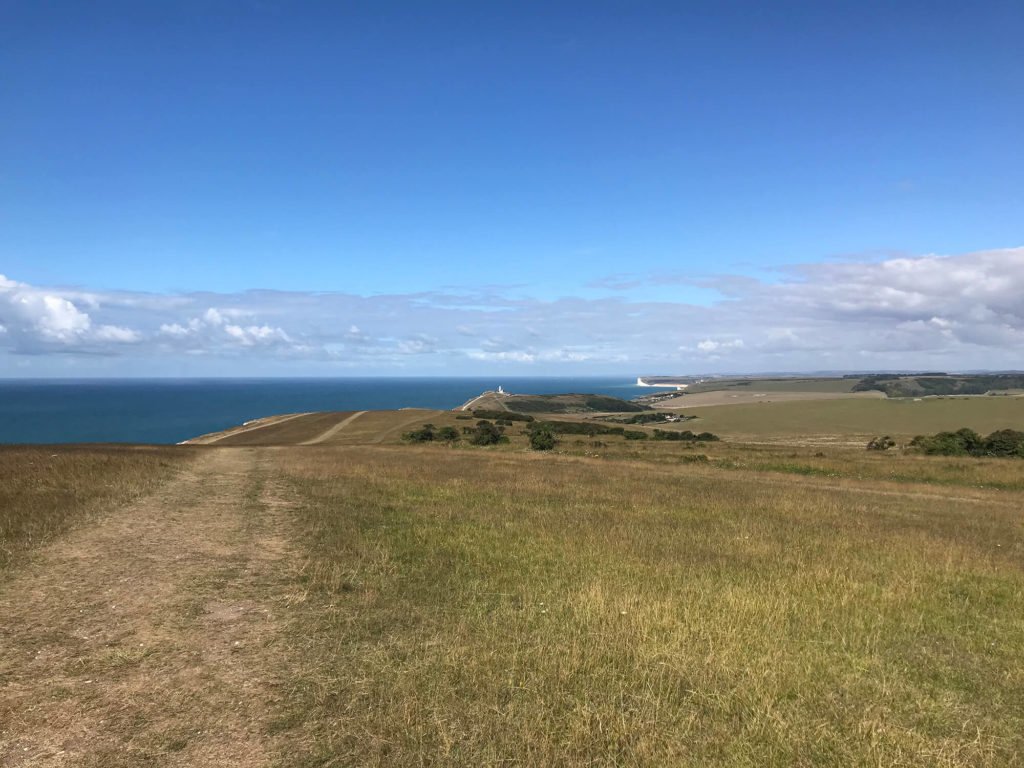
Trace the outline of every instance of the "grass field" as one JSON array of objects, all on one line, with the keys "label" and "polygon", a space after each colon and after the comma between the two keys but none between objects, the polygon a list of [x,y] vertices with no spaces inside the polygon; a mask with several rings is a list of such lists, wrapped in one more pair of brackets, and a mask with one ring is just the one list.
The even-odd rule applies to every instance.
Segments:
[{"label": "grass field", "polygon": [[[718,434],[742,437],[789,437],[801,435],[851,435],[859,438],[883,434],[910,437],[914,435],[968,427],[984,433],[1003,428],[1024,429],[1024,398],[974,396],[896,400],[880,399],[848,399],[794,402],[758,403],[703,407],[692,412],[700,417],[693,424]],[[677,409],[686,414],[685,404]]]},{"label": "grass field", "polygon": [[195,449],[163,446],[82,446],[46,445],[42,446],[0,446],[0,572],[19,553],[45,543],[84,515],[124,503],[157,487],[176,468],[195,454]]},{"label": "grass field", "polygon": [[687,392],[698,393],[725,390],[750,390],[760,392],[785,392],[804,393],[808,392],[839,393],[849,393],[859,379],[826,378],[741,378],[737,379],[711,379],[701,383],[688,385]]},{"label": "grass field", "polygon": [[[918,402],[846,401],[701,409],[701,418],[677,427],[720,432],[722,442],[688,443],[565,436],[553,453],[529,452],[521,423],[508,428],[510,443],[487,448],[403,445],[400,434],[427,422],[461,428],[476,423],[448,410],[309,414],[236,435],[211,446],[11,448],[0,450],[0,512],[9,562],[0,579],[0,764],[127,768],[134,765],[345,766],[1018,766],[1024,760],[1024,461],[867,452],[863,435],[931,432],[949,426],[1021,427],[1020,402],[1008,397]],[[327,436],[321,444],[269,446]]]},{"label": "grass field", "polygon": [[281,453],[278,460],[302,503],[294,527],[305,551],[306,601],[291,630],[293,652],[307,663],[289,690],[281,723],[301,747],[285,765],[361,765],[442,762],[463,765],[1011,765],[1024,754],[1024,679],[1017,661],[1024,648],[1024,575],[1021,568],[1020,494],[984,493],[950,499],[914,485],[837,484],[832,487],[772,482],[759,473],[491,452],[411,448]]},{"label": "grass field", "polygon": [[316,438],[338,422],[352,415],[351,411],[344,412],[328,412],[307,414],[274,423],[262,428],[247,432],[229,433],[216,441],[218,445],[292,445]]}]

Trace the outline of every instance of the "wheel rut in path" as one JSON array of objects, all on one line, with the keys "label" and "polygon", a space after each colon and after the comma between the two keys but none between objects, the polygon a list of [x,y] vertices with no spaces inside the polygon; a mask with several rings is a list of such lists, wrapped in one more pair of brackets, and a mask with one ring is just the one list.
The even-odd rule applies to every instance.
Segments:
[{"label": "wheel rut in path", "polygon": [[331,427],[316,437],[298,444],[302,445],[312,445],[324,442],[331,438],[343,430],[348,425],[368,411],[359,411],[349,416]]},{"label": "wheel rut in path", "polygon": [[43,549],[0,582],[0,766],[84,766],[262,766],[272,761],[277,751],[265,725],[273,714],[271,702],[285,668],[275,655],[294,572],[282,514],[289,503],[268,481],[260,448],[212,448],[155,493],[115,510]]}]

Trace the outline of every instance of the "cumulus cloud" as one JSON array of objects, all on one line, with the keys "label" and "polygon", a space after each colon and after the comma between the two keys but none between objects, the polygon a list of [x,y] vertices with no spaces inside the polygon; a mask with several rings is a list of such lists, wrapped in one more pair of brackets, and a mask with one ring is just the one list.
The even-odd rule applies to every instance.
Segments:
[{"label": "cumulus cloud", "polygon": [[682,302],[629,300],[628,294],[606,299],[562,298],[550,301],[504,295],[492,285],[483,289],[379,296],[255,290],[233,294],[198,293],[166,295],[36,287],[0,278],[0,352],[31,354],[103,354],[132,360],[141,355],[206,359],[307,361],[307,370],[410,370],[454,373],[496,367],[503,370],[603,372],[612,370],[685,372],[937,367],[951,369],[1024,368],[1024,247],[946,257],[935,255],[797,265],[786,268],[771,282],[736,274],[688,280],[716,292],[720,299],[704,306]]},{"label": "cumulus cloud", "polygon": [[[0,318],[3,322],[2,327],[12,329],[8,343],[26,351],[77,349],[93,352],[107,344],[128,344],[140,341],[140,335],[133,330],[112,324],[95,324],[89,313],[79,308],[71,299],[57,291],[41,289],[0,276]],[[93,296],[76,294],[74,298],[91,310],[99,305]]]}]

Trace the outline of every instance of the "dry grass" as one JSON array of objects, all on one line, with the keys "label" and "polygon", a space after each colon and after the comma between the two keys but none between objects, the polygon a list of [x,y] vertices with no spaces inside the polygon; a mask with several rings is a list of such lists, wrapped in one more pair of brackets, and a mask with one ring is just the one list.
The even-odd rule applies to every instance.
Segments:
[{"label": "dry grass", "polygon": [[287,678],[287,659],[280,658],[275,643],[281,610],[296,584],[288,544],[278,531],[278,511],[285,504],[258,465],[258,450],[212,447],[154,491],[104,515],[95,524],[78,526],[18,564],[0,583],[0,763],[13,767],[135,768],[139,766],[209,766],[245,768],[268,765],[278,747],[265,734],[275,686],[267,670],[278,669]]},{"label": "dry grass", "polygon": [[729,440],[714,442],[629,441],[612,436],[600,436],[596,440],[566,436],[556,448],[560,453],[590,457],[636,460],[666,464],[688,464],[704,456],[711,465],[723,469],[787,474],[832,479],[875,480],[1011,490],[1024,490],[1024,461],[1013,458],[936,457],[895,449],[885,452],[866,451],[864,442],[859,439],[841,438],[833,442],[809,439],[806,443],[748,443]]},{"label": "dry grass", "polygon": [[292,683],[278,724],[294,747],[285,766],[446,764],[740,766],[789,765],[1018,765],[1024,758],[1024,679],[1018,663],[1024,648],[1021,494],[978,490],[951,499],[929,487],[841,479],[824,488],[817,479],[791,476],[783,483],[751,471],[504,452],[411,448],[281,450],[276,456],[294,492],[304,498],[294,528],[306,551],[306,596],[293,615],[290,656],[304,660],[306,670]]},{"label": "dry grass", "polygon": [[[59,765],[60,749],[88,766],[273,764],[291,768],[362,765],[697,766],[1014,766],[1024,764],[1024,489],[1021,462],[868,453],[857,436],[692,444],[567,436],[554,453],[525,452],[521,424],[510,427],[511,444],[492,448],[396,445],[402,432],[423,423],[473,425],[450,411],[367,412],[331,438],[365,444],[252,449],[217,447],[45,447],[0,449],[0,509],[5,557],[53,537],[83,512],[128,505],[8,569],[0,590],[0,764],[28,754],[40,765]],[[329,430],[338,413],[277,424],[274,441]],[[703,419],[679,428],[706,429]]]},{"label": "dry grass", "polygon": [[93,445],[45,445],[41,446],[0,446],[0,569],[6,568],[15,555],[49,540],[82,514],[115,506],[150,491],[197,453],[189,447]]},{"label": "dry grass", "polygon": [[230,434],[216,441],[218,446],[251,446],[296,444],[308,440],[314,439],[335,425],[353,414],[353,410],[340,412],[320,412],[302,415],[296,418],[270,424],[261,428],[235,434]]}]

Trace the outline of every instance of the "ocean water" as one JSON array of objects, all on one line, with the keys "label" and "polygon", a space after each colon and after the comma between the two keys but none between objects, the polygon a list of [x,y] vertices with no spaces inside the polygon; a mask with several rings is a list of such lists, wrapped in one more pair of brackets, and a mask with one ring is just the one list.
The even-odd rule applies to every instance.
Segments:
[{"label": "ocean water", "polygon": [[452,409],[482,392],[502,386],[505,391],[526,394],[582,392],[608,395],[628,399],[657,390],[635,386],[635,379],[619,378],[396,378],[240,379],[0,380],[0,443],[71,443],[92,442],[173,443],[265,416],[291,412],[390,409],[412,407]]}]

